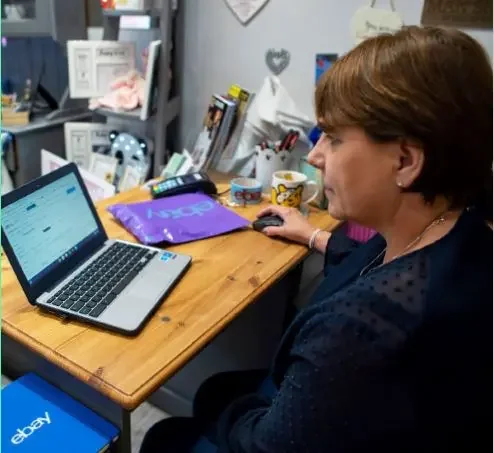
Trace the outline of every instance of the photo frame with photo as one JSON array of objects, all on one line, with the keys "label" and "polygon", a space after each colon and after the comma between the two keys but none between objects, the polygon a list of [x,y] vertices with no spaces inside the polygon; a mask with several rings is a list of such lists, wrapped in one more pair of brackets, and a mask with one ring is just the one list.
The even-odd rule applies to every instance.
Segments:
[{"label": "photo frame with photo", "polygon": [[89,172],[110,184],[114,183],[116,173],[118,164],[118,160],[114,157],[101,154],[93,153],[90,161]]},{"label": "photo frame with photo", "polygon": [[337,54],[316,53],[315,76],[316,85],[322,75],[331,67],[338,58]]},{"label": "photo frame with photo", "polygon": [[67,44],[68,69],[70,97],[74,99],[79,98],[91,98],[104,96],[111,91],[111,84],[116,78],[127,74],[136,67],[135,52],[135,43],[119,41],[106,41],[70,40]]},{"label": "photo frame with photo", "polygon": [[[116,191],[114,186],[88,172],[82,168],[79,168],[79,171],[86,187],[93,202],[95,202],[114,196]],[[70,162],[62,158],[45,149],[41,149],[41,170],[42,176],[66,165]]]},{"label": "photo frame with photo", "polygon": [[68,161],[76,163],[80,168],[89,169],[92,153],[105,154],[109,154],[111,145],[109,134],[115,128],[107,124],[79,122],[68,122],[64,124],[64,131],[66,155]]}]

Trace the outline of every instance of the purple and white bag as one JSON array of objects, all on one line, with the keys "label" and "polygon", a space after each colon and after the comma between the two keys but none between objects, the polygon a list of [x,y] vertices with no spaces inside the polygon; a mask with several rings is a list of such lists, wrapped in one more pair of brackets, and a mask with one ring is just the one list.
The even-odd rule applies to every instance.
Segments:
[{"label": "purple and white bag", "polygon": [[248,220],[238,215],[204,194],[196,193],[168,197],[151,201],[129,204],[117,204],[107,207],[108,211],[132,234],[143,244],[150,245],[165,242],[176,244],[184,243],[219,235],[246,227],[250,224]]}]

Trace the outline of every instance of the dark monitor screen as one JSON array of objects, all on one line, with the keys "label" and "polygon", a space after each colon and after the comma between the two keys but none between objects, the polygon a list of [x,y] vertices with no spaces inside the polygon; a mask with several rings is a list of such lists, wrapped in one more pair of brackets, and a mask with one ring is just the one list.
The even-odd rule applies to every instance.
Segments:
[{"label": "dark monitor screen", "polygon": [[14,92],[21,96],[26,85],[26,80],[30,78],[34,90],[40,84],[58,102],[68,84],[68,64],[61,45],[50,37],[2,37],[2,50],[1,54],[2,74],[2,92],[6,92],[5,85],[9,85]]}]

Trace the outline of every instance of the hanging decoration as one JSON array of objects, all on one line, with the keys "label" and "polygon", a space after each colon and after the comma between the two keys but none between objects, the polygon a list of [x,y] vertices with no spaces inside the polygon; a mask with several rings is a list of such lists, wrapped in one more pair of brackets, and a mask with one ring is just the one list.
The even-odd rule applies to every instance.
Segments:
[{"label": "hanging decoration", "polygon": [[270,0],[225,0],[226,3],[231,10],[240,22],[245,25],[253,19],[261,10],[266,4]]},{"label": "hanging decoration", "polygon": [[273,74],[277,76],[281,74],[288,66],[290,62],[290,52],[284,49],[277,51],[271,48],[266,52],[265,59],[267,65],[270,70]]},{"label": "hanging decoration", "polygon": [[398,31],[403,25],[403,21],[400,15],[396,10],[394,0],[390,0],[390,9],[379,8],[375,7],[376,0],[371,0],[368,4],[363,6],[356,11],[351,21],[351,31],[356,43],[357,44],[370,37],[385,33],[392,33]]}]

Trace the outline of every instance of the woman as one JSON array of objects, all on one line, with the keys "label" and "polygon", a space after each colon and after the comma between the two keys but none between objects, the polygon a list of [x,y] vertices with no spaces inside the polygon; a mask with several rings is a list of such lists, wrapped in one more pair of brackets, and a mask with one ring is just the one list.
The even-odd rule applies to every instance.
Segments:
[{"label": "woman", "polygon": [[[308,306],[296,318],[284,336],[270,374],[274,389],[244,384],[233,393],[243,394],[227,406],[225,401],[210,407],[211,419],[221,409],[214,432],[208,433],[210,451],[232,452],[412,452],[481,451],[478,446],[491,441],[492,387],[492,232],[487,223],[492,217],[492,68],[481,46],[466,34],[452,29],[407,27],[393,35],[382,35],[363,42],[334,64],[318,84],[315,96],[316,112],[323,135],[309,156],[311,163],[322,170],[330,215],[375,229],[379,234],[335,266],[326,268],[327,277]],[[192,446],[204,428],[204,389],[196,418],[166,421],[151,430],[141,451],[201,451],[199,445]],[[316,230],[294,209],[270,207],[259,214],[274,213],[284,218],[284,226],[265,230],[267,235],[309,244],[324,254],[331,234]],[[225,377],[213,397],[223,398],[227,388]],[[184,429],[189,433],[181,440],[178,433]]]}]

